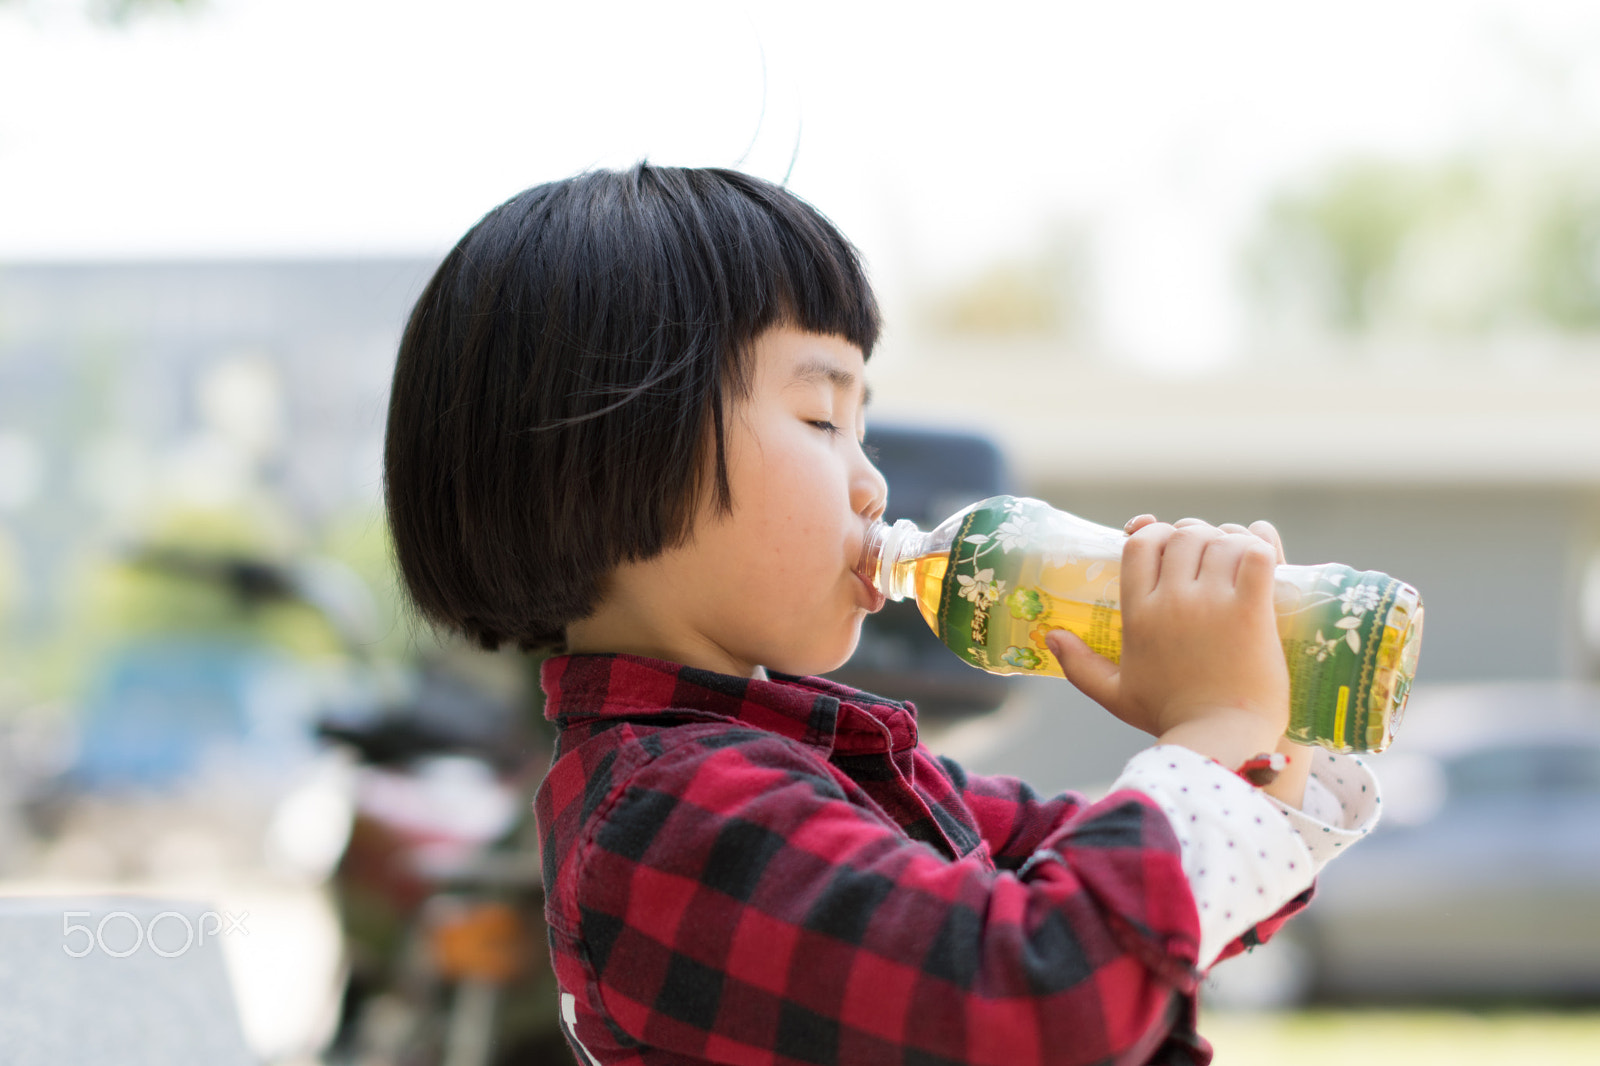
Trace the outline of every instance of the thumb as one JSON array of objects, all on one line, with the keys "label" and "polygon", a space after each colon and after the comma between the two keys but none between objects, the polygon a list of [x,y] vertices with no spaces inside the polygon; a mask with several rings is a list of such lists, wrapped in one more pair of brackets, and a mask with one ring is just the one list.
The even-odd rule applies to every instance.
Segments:
[{"label": "thumb", "polygon": [[1114,713],[1120,691],[1120,670],[1117,664],[1092,650],[1081,638],[1067,630],[1059,629],[1046,634],[1046,643],[1061,665],[1066,678],[1085,695]]}]

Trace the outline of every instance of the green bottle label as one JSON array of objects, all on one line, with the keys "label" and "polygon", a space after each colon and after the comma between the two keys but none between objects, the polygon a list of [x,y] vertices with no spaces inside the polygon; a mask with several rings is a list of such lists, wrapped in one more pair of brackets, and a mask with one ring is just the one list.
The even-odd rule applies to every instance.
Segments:
[{"label": "green bottle label", "polygon": [[1027,498],[999,497],[977,503],[965,514],[948,558],[940,602],[937,630],[940,639],[967,663],[998,674],[1027,673],[1060,675],[1059,666],[1043,638],[1051,629],[1070,628],[1099,652],[1113,659],[1120,657],[1121,639],[1118,581],[1122,535]]},{"label": "green bottle label", "polygon": [[1411,618],[1399,601],[1406,584],[1380,572],[1355,570],[1337,563],[1310,569],[1315,576],[1309,587],[1299,589],[1299,599],[1279,604],[1279,629],[1290,673],[1291,692],[1290,738],[1348,751],[1381,751],[1387,744],[1397,723],[1393,713],[1405,703],[1410,675],[1400,668],[1402,646]]}]

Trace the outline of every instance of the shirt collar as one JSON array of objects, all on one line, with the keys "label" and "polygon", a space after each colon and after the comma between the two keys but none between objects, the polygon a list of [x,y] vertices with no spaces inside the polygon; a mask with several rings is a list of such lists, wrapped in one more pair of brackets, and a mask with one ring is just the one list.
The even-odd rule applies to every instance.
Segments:
[{"label": "shirt collar", "polygon": [[709,717],[736,720],[819,748],[829,753],[852,754],[905,751],[917,746],[916,708],[818,677],[800,677],[770,672],[767,680],[736,677],[648,657],[616,653],[557,655],[543,662],[540,681],[546,697],[545,716],[563,728],[610,719]]}]

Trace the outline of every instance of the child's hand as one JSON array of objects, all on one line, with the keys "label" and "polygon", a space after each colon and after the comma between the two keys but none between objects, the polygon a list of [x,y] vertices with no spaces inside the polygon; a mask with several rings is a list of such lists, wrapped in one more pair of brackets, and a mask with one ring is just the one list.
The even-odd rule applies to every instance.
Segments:
[{"label": "child's hand", "polygon": [[1070,681],[1121,719],[1170,743],[1183,744],[1232,766],[1261,751],[1275,749],[1287,725],[1289,682],[1273,609],[1273,570],[1282,548],[1270,524],[1217,528],[1190,518],[1170,526],[1143,515],[1129,524],[1130,537],[1124,547],[1121,580],[1123,647],[1120,665],[1112,664],[1065,631],[1051,633],[1048,640]]}]

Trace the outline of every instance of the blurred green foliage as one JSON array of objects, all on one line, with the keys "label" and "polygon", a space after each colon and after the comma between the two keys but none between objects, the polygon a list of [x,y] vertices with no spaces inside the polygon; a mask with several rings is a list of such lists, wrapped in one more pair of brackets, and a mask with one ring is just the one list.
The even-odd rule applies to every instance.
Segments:
[{"label": "blurred green foliage", "polygon": [[374,655],[398,660],[434,653],[458,643],[457,638],[444,636],[416,617],[406,600],[393,554],[393,546],[381,502],[367,506],[353,506],[334,515],[321,526],[314,539],[319,552],[348,566],[363,580],[372,593],[376,606],[377,639],[368,650]]},{"label": "blurred green foliage", "polygon": [[[202,10],[208,6],[209,0],[83,0],[82,7],[85,14],[95,22],[115,27],[126,27],[142,17],[170,13],[174,11],[191,12]],[[12,7],[26,9],[29,5],[29,0],[0,0],[0,8]]]},{"label": "blurred green foliage", "polygon": [[4,527],[0,527],[0,633],[9,624],[11,616],[21,598],[23,579],[22,552],[15,538]]},{"label": "blurred green foliage", "polygon": [[1033,249],[990,263],[985,269],[922,300],[919,317],[923,325],[936,333],[966,335],[1067,338],[1080,337],[1087,329],[1091,292],[1090,248],[1081,228],[1059,224],[1045,227],[1043,237]]},{"label": "blurred green foliage", "polygon": [[1503,1066],[1510,1063],[1568,1066],[1595,1062],[1595,1049],[1600,1046],[1600,1013],[1590,1001],[1565,1010],[1518,1003],[1475,1005],[1458,1008],[1346,1008],[1276,1013],[1203,1011],[1199,1029],[1215,1047],[1216,1061],[1231,1066],[1276,1066],[1291,1061],[1297,1066],[1341,1066],[1358,1061],[1363,1066],[1410,1066],[1416,1063],[1448,1063],[1452,1066]]},{"label": "blurred green foliage", "polygon": [[[100,540],[85,545],[61,591],[62,620],[54,632],[22,643],[17,632],[0,625],[0,665],[19,696],[34,700],[71,699],[109,650],[127,641],[156,637],[201,637],[261,644],[307,660],[339,657],[346,653],[340,633],[311,605],[282,601],[245,604],[219,584],[131,565],[119,552],[125,547],[186,549],[209,556],[231,556],[279,565],[317,555],[346,565],[372,592],[376,631],[365,651],[377,660],[405,662],[453,647],[453,639],[417,622],[406,609],[381,505],[353,506],[308,530],[300,529],[281,507],[258,495],[246,503],[221,507],[172,507],[147,515],[140,528],[110,550]],[[0,587],[16,580],[6,541],[0,539]],[[0,588],[0,622],[4,621],[7,596]]]},{"label": "blurred green foliage", "polygon": [[1244,258],[1259,317],[1269,326],[1355,336],[1385,333],[1448,337],[1480,336],[1504,332],[1582,334],[1600,331],[1600,156],[1580,154],[1557,156],[1510,151],[1482,152],[1439,161],[1365,160],[1340,164],[1303,186],[1277,196],[1265,207]]},{"label": "blurred green foliage", "polygon": [[[292,602],[243,603],[222,586],[197,578],[172,575],[131,564],[116,554],[96,554],[85,559],[67,599],[69,623],[64,627],[85,667],[109,647],[129,640],[159,636],[193,636],[269,644],[293,655],[311,658],[340,654],[339,636],[312,607]],[[248,507],[171,509],[157,515],[130,546],[172,548],[279,563],[289,561],[283,520]]]},{"label": "blurred green foliage", "polygon": [[1556,324],[1574,330],[1592,331],[1600,328],[1600,174],[1589,180],[1577,181],[1556,191],[1532,236],[1534,252],[1530,282],[1535,304]]}]

